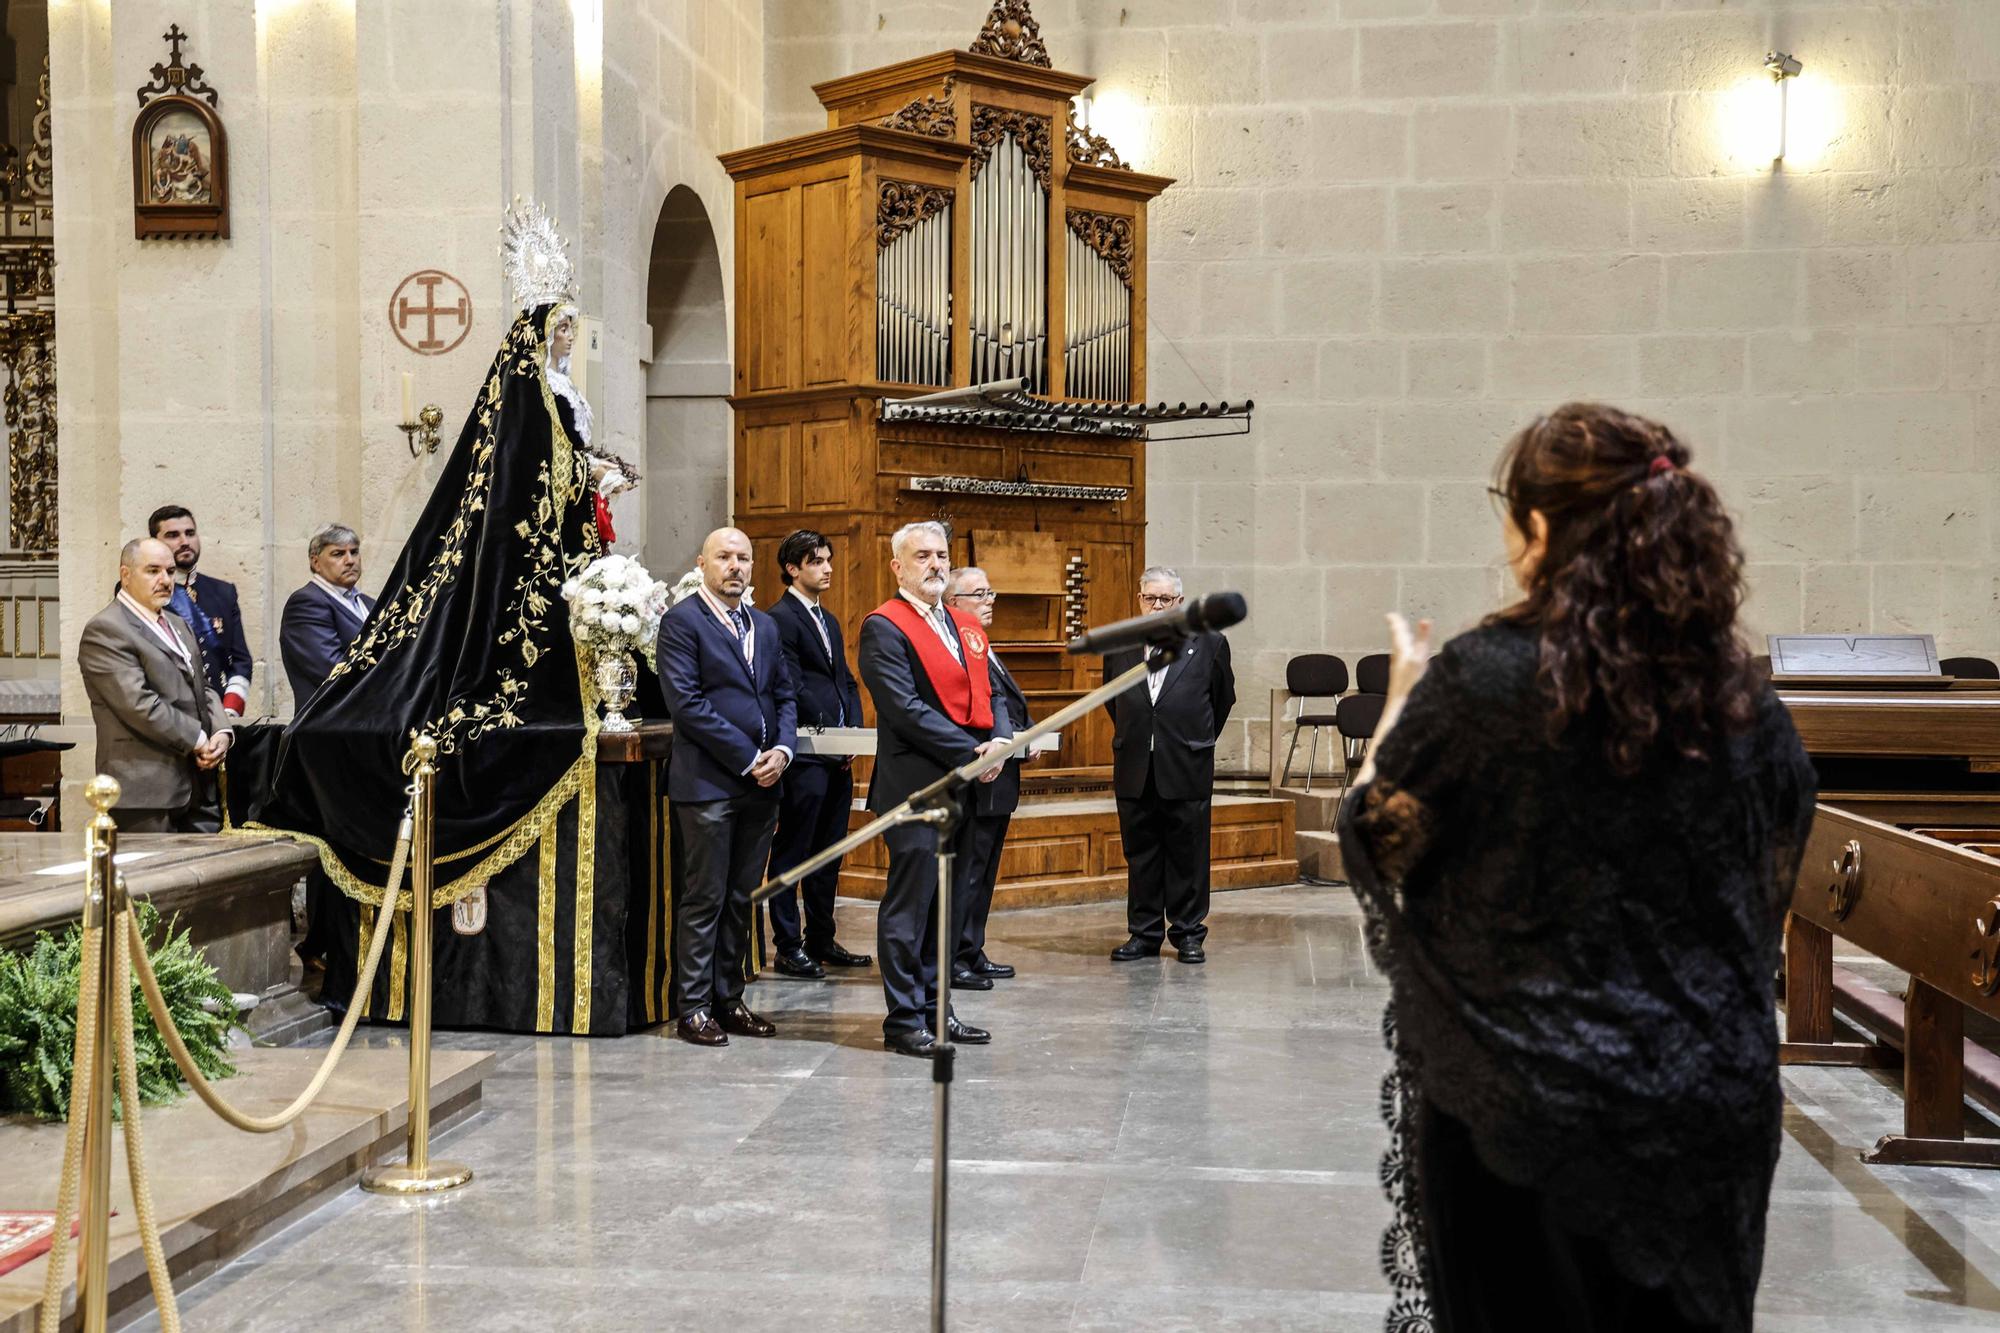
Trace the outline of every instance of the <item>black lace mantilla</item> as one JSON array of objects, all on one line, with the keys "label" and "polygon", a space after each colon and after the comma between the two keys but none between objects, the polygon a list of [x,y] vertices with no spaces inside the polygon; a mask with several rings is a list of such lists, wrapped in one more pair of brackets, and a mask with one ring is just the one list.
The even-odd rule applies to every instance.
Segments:
[{"label": "black lace mantilla", "polygon": [[1456,638],[1433,663],[1377,755],[1378,776],[1343,802],[1339,828],[1347,872],[1370,920],[1369,945],[1393,984],[1385,1032],[1396,1061],[1382,1098],[1392,1134],[1382,1179],[1397,1214],[1382,1250],[1395,1298],[1387,1327],[1402,1333],[1432,1327],[1424,1292],[1425,1250],[1411,1169],[1415,1111],[1427,1103],[1469,1127],[1482,1162],[1500,1178],[1541,1193],[1564,1228],[1600,1238],[1627,1279],[1669,1292],[1685,1317],[1733,1331],[1750,1329],[1781,1120],[1773,985],[1782,922],[1813,811],[1814,776],[1782,705],[1767,691],[1752,729],[1703,762],[1662,755],[1630,779],[1612,775],[1595,729],[1581,724],[1557,746],[1546,742],[1536,684],[1537,640],[1527,629],[1492,625]]}]

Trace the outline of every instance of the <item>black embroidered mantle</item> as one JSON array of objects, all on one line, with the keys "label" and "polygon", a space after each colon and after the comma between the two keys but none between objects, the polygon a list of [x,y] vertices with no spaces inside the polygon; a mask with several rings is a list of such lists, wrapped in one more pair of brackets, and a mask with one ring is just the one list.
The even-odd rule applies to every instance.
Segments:
[{"label": "black embroidered mantle", "polygon": [[1482,1162],[1506,1181],[1539,1191],[1567,1230],[1600,1237],[1627,1279],[1668,1290],[1685,1316],[1733,1330],[1750,1328],[1781,1116],[1773,983],[1782,921],[1813,812],[1814,776],[1783,707],[1767,690],[1752,729],[1703,762],[1660,756],[1630,779],[1611,773],[1597,728],[1581,723],[1558,746],[1547,743],[1536,682],[1537,642],[1532,630],[1494,625],[1457,637],[1431,665],[1377,756],[1378,776],[1343,802],[1339,831],[1348,874],[1369,915],[1392,985],[1394,1022],[1405,1106],[1421,1098],[1470,1127]]},{"label": "black embroidered mantle", "polygon": [[404,801],[403,761],[413,735],[427,731],[440,745],[436,807],[439,907],[478,889],[552,830],[559,810],[579,797],[586,822],[594,809],[595,699],[572,640],[560,585],[600,551],[587,466],[566,401],[551,390],[543,369],[548,335],[560,309],[545,305],[516,317],[457,441],[359,639],[286,731],[268,798],[252,813],[256,822],[316,841],[326,873],[351,898],[378,904]]}]

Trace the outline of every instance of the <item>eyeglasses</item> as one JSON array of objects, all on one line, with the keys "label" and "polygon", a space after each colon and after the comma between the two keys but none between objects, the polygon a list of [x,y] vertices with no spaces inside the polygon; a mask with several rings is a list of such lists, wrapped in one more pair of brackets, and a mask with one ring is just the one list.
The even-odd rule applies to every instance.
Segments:
[{"label": "eyeglasses", "polygon": [[990,588],[985,590],[960,592],[951,595],[952,600],[971,600],[982,603],[996,601],[997,593]]},{"label": "eyeglasses", "polygon": [[1180,598],[1179,594],[1140,594],[1139,599],[1142,605],[1159,609],[1163,609],[1174,605]]},{"label": "eyeglasses", "polygon": [[1514,500],[1509,492],[1499,487],[1489,485],[1485,488],[1496,513],[1503,514],[1511,513],[1514,506]]}]

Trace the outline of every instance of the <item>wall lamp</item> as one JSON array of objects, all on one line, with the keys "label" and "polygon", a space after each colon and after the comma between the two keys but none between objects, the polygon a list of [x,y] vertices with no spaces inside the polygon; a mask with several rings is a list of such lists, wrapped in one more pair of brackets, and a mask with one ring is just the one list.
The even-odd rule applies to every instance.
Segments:
[{"label": "wall lamp", "polygon": [[1772,51],[1767,54],[1763,67],[1776,85],[1778,94],[1778,129],[1774,161],[1784,161],[1788,147],[1789,121],[1789,96],[1788,81],[1802,73],[1802,63],[1790,54]]}]

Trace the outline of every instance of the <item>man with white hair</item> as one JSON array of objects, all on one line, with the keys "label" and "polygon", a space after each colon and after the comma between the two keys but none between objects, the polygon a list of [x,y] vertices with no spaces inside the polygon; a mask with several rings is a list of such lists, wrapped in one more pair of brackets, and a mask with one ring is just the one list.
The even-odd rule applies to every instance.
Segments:
[{"label": "man with white hair", "polygon": [[[995,780],[975,788],[974,849],[967,878],[968,890],[954,907],[958,922],[958,946],[953,968],[952,986],[978,990],[992,990],[995,981],[1016,976],[1013,966],[993,962],[985,953],[985,937],[1003,845],[1013,812],[1019,807],[1021,759],[1008,760]],[[996,651],[988,651],[995,729],[1017,734],[1031,725],[1026,697]],[[983,630],[991,631],[996,595],[986,571],[975,565],[952,571],[946,600],[954,609],[975,616]]]},{"label": "man with white hair", "polygon": [[[1236,700],[1229,647],[1221,633],[1195,635],[1172,665],[1149,673],[1145,689],[1132,689],[1107,704],[1114,723],[1114,788],[1128,870],[1128,940],[1109,955],[1118,963],[1159,955],[1164,938],[1174,943],[1181,963],[1205,962],[1206,917],[1210,898],[1210,817],[1216,740]],[[1140,609],[1149,615],[1169,610],[1184,601],[1182,580],[1174,569],[1156,565],[1142,572],[1139,588]],[[1108,679],[1138,664],[1140,649],[1108,654],[1103,667]]]},{"label": "man with white hair", "polygon": [[[940,523],[925,521],[906,524],[892,536],[892,567],[899,591],[864,620],[859,641],[859,672],[876,706],[877,752],[867,800],[871,812],[884,813],[948,772],[996,749],[1013,732],[1005,725],[996,732],[986,634],[975,618],[948,608],[943,601],[950,562],[948,534]],[[878,954],[887,1005],[883,1040],[890,1051],[922,1058],[934,1057],[942,1037],[966,1044],[988,1043],[991,1034],[947,1015],[947,1034],[934,1033],[931,1026],[937,1001],[937,870],[933,827],[914,823],[885,834],[890,866],[878,916]],[[952,893],[961,902],[968,889],[974,838],[973,802],[962,795],[950,843],[954,855]],[[999,777],[997,766],[980,777],[984,783]]]}]

